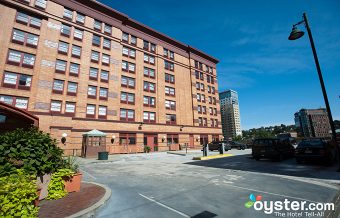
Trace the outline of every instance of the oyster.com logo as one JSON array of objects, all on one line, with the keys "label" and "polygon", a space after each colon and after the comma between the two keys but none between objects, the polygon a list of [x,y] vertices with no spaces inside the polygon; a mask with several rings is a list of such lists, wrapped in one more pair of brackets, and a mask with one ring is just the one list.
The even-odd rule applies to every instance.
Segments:
[{"label": "oyster.com logo", "polygon": [[250,201],[248,201],[245,203],[245,207],[247,208],[251,208],[255,203],[256,201],[260,201],[262,200],[262,196],[260,195],[255,196],[254,194],[250,194],[249,197]]}]

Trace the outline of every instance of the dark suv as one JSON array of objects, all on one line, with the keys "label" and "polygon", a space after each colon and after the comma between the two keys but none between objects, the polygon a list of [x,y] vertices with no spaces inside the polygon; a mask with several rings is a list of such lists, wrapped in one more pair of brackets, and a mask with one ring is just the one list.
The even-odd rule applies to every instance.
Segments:
[{"label": "dark suv", "polygon": [[226,151],[231,150],[231,146],[225,141],[214,141],[208,144],[209,146],[209,150],[211,151],[218,150],[220,149],[220,145],[221,147],[223,142],[224,146],[224,150]]},{"label": "dark suv", "polygon": [[255,160],[259,160],[262,158],[268,158],[274,160],[282,160],[286,157],[293,157],[294,155],[294,148],[291,144],[286,141],[282,141],[278,139],[272,138],[264,138],[262,139],[255,139],[252,146],[252,155]]}]

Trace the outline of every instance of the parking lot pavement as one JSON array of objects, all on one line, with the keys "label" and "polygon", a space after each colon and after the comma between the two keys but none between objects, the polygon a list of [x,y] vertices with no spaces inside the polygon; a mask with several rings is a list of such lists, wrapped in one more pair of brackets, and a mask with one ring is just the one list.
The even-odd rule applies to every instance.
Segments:
[{"label": "parking lot pavement", "polygon": [[[256,211],[252,208],[245,208],[244,204],[249,200],[249,194],[262,195],[263,199],[276,201],[285,199],[312,202],[331,202],[340,188],[325,181],[338,181],[339,177],[329,168],[314,166],[297,165],[294,160],[286,160],[282,162],[256,161],[250,158],[250,150],[231,150],[234,156],[220,159],[203,161],[193,161],[191,156],[182,156],[163,153],[155,153],[134,155],[121,158],[116,157],[115,162],[102,162],[98,163],[82,162],[81,167],[85,180],[103,183],[111,188],[112,195],[106,206],[100,209],[96,217],[224,217],[277,217],[273,214],[267,215],[260,211]],[[314,182],[322,178],[321,182]],[[321,178],[316,176],[320,174]]]}]

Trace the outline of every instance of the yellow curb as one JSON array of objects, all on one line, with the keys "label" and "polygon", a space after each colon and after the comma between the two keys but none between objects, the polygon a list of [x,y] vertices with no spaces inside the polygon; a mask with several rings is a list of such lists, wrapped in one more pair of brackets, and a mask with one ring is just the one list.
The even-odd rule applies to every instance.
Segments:
[{"label": "yellow curb", "polygon": [[219,154],[217,155],[206,156],[198,157],[193,157],[193,160],[207,160],[221,158],[233,156],[233,154]]}]

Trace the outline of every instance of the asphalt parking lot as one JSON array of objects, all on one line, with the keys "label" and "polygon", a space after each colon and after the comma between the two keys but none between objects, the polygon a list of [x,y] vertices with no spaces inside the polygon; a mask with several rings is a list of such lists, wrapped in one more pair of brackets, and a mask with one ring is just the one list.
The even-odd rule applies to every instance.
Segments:
[{"label": "asphalt parking lot", "polygon": [[[325,203],[333,201],[339,190],[340,174],[335,172],[335,167],[328,167],[312,165],[296,165],[294,158],[280,162],[258,161],[251,159],[250,150],[231,150],[234,156],[220,159],[201,161],[192,161],[193,156],[201,154],[199,151],[191,152],[186,156],[163,153],[120,155],[110,156],[110,161],[81,160],[81,169],[83,170],[84,180],[102,183],[112,189],[112,196],[105,206],[99,209],[97,217],[207,217],[278,217],[274,213],[266,214],[262,211],[257,211],[253,208],[246,208],[245,203],[249,201],[249,194],[262,195],[262,200],[273,201],[282,201],[286,199],[293,201],[320,202]],[[304,213],[302,217],[321,217],[326,214],[313,214],[316,216],[308,216]]]}]

